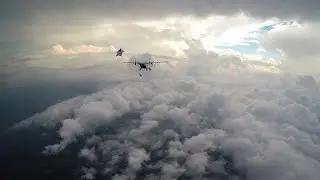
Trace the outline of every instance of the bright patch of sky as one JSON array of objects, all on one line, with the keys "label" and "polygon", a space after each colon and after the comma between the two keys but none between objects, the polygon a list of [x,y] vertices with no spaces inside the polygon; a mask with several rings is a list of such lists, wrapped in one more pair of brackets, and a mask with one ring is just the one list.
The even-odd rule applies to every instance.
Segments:
[{"label": "bright patch of sky", "polygon": [[275,51],[273,52],[265,50],[260,44],[262,38],[270,32],[283,29],[288,27],[296,23],[294,21],[278,22],[273,22],[271,21],[266,23],[258,25],[239,27],[241,28],[231,28],[223,33],[218,37],[213,35],[205,37],[201,40],[203,45],[207,51],[214,51],[218,49],[223,50],[231,50],[238,53],[250,55],[258,55],[266,58],[267,59],[271,58],[274,59],[278,59],[282,57],[282,53],[279,51]]},{"label": "bright patch of sky", "polygon": [[[202,19],[196,18],[192,16],[176,17],[172,17],[159,20],[145,21],[136,21],[130,22],[122,21],[119,25],[133,24],[157,33],[160,32],[164,34],[168,32],[170,36],[164,36],[162,40],[153,42],[152,43],[166,48],[170,48],[176,51],[176,56],[182,56],[184,50],[189,48],[189,43],[193,40],[200,42],[203,49],[208,52],[211,51],[226,53],[232,53],[241,54],[247,56],[259,56],[264,57],[261,59],[277,59],[281,60],[283,53],[280,51],[275,51],[273,52],[265,50],[261,44],[261,41],[268,33],[284,29],[296,23],[295,21],[281,21],[278,19],[274,18],[264,21],[254,19],[243,14],[230,17],[222,16],[212,16]],[[110,24],[106,24],[102,29],[100,27],[101,32],[107,33],[106,29],[112,29]],[[116,31],[111,32],[110,36],[114,36]]]}]

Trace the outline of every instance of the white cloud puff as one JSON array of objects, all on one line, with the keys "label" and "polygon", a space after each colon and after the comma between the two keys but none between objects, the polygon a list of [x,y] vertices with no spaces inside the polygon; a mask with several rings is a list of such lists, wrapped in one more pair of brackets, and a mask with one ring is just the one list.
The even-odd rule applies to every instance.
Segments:
[{"label": "white cloud puff", "polygon": [[149,160],[149,156],[144,149],[134,149],[129,152],[129,156],[128,161],[130,169],[131,168],[135,171],[140,170],[141,168],[141,163],[144,161]]},{"label": "white cloud puff", "polygon": [[85,158],[91,162],[97,162],[98,158],[96,154],[95,148],[94,147],[89,149],[87,148],[82,149],[79,153],[79,157],[84,158]]}]

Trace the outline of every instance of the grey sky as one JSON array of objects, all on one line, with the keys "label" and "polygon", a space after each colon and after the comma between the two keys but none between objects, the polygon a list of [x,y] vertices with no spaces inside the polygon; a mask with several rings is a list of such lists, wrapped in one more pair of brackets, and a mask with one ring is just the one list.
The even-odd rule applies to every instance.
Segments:
[{"label": "grey sky", "polygon": [[298,0],[284,1],[272,0],[268,1],[262,0],[200,0],[196,1],[188,0],[136,0],[134,1],[120,0],[30,0],[26,1],[12,0],[0,1],[0,18],[1,28],[0,32],[4,37],[1,42],[27,41],[37,39],[37,34],[45,34],[50,31],[55,33],[73,31],[80,28],[88,27],[96,23],[100,23],[106,19],[130,19],[134,20],[141,19],[156,19],[162,17],[177,15],[185,15],[206,16],[212,14],[229,16],[242,12],[246,13],[255,18],[265,18],[278,17],[283,19],[300,17],[306,20],[317,20],[319,16],[320,1],[316,0],[310,0],[302,1]]},{"label": "grey sky", "polygon": [[[308,0],[304,1],[298,0],[285,1],[273,0],[268,1],[262,0],[200,0],[196,1],[188,0],[136,0],[134,1],[120,0],[30,0],[26,1],[14,0],[0,1],[0,19],[1,27],[0,32],[3,36],[1,42],[13,42],[32,41],[38,38],[39,33],[42,37],[49,32],[59,33],[74,32],[74,29],[87,28],[106,19],[130,19],[134,20],[141,19],[156,19],[169,16],[178,15],[185,15],[206,16],[212,14],[229,16],[242,12],[246,13],[255,18],[265,18],[278,17],[283,19],[300,17],[305,20],[317,20],[319,16],[320,1],[316,0]],[[46,44],[45,40],[41,43]]]},{"label": "grey sky", "polygon": [[281,1],[277,0],[272,0],[268,1],[264,0],[200,0],[196,1],[190,0],[137,0],[133,1],[123,0],[49,0],[37,0],[21,1],[17,0],[7,1],[9,0],[1,2],[1,14],[2,18],[8,18],[29,19],[43,13],[57,13],[67,15],[74,15],[75,20],[81,20],[76,18],[79,17],[83,18],[90,15],[95,16],[109,18],[117,17],[136,18],[151,18],[176,14],[188,15],[192,14],[200,16],[204,16],[210,14],[230,15],[243,11],[250,14],[255,17],[276,17],[287,18],[299,16],[305,19],[315,19],[319,17],[319,13],[320,1],[316,0],[307,0],[303,1],[299,0],[285,0]]}]

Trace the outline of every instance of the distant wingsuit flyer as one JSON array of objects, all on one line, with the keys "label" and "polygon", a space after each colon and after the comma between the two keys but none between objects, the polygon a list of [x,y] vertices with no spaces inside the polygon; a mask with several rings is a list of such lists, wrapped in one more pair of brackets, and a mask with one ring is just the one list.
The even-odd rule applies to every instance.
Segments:
[{"label": "distant wingsuit flyer", "polygon": [[124,51],[120,48],[117,52],[116,56],[122,56],[122,55]]}]

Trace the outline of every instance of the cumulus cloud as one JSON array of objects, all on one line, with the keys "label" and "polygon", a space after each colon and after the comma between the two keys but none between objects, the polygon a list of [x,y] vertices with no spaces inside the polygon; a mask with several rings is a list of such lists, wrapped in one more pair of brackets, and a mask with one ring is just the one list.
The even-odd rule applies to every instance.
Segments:
[{"label": "cumulus cloud", "polygon": [[298,24],[293,24],[288,27],[283,26],[274,30],[268,33],[268,35],[263,39],[262,43],[265,48],[272,51],[278,51],[282,52],[284,56],[283,63],[284,68],[288,71],[299,73],[317,73],[317,68],[315,68],[319,66],[319,60],[320,55],[318,50],[320,39],[318,32],[319,24],[308,22],[310,23]]},{"label": "cumulus cloud", "polygon": [[[162,79],[146,79],[142,82],[126,82],[96,93],[60,103],[37,115],[21,122],[18,127],[28,127],[27,125],[43,126],[49,128],[55,126],[61,126],[57,134],[61,140],[56,144],[47,146],[51,153],[58,153],[77,141],[78,137],[86,138],[86,146],[79,152],[80,157],[86,157],[94,168],[96,160],[104,162],[104,169],[101,173],[114,179],[126,179],[144,177],[149,180],[158,177],[165,179],[192,178],[196,179],[219,178],[294,180],[302,178],[312,180],[318,179],[320,164],[320,147],[319,96],[318,85],[312,77],[297,78],[281,75],[265,75],[260,77],[256,74],[240,77],[233,77],[233,81],[220,80],[214,77],[211,82],[202,80],[196,76],[174,77]],[[87,177],[91,178],[94,173],[87,171]]]},{"label": "cumulus cloud", "polygon": [[181,174],[185,172],[185,169],[180,167],[180,166],[177,162],[173,162],[171,163],[164,163],[162,166],[162,172],[163,174],[162,179],[177,179]]},{"label": "cumulus cloud", "polygon": [[141,168],[141,163],[144,161],[149,160],[149,157],[145,150],[146,149],[134,149],[129,152],[129,156],[128,161],[130,169],[131,168],[135,171],[140,170]]},{"label": "cumulus cloud", "polygon": [[82,149],[79,153],[79,157],[84,158],[85,158],[91,162],[95,162],[99,159],[98,158],[95,152],[95,148],[94,147],[90,149],[86,148]]},{"label": "cumulus cloud", "polygon": [[87,180],[91,180],[95,179],[95,174],[96,176],[97,172],[94,168],[89,168],[83,167],[82,170],[84,174],[82,175],[80,179]]}]

